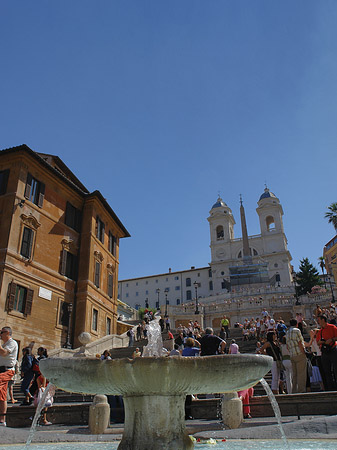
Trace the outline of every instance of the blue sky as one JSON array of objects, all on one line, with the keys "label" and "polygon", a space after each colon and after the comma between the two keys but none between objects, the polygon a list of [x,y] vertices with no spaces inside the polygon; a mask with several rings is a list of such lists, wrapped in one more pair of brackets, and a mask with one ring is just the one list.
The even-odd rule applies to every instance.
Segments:
[{"label": "blue sky", "polygon": [[279,197],[284,209],[284,226],[296,270],[300,258],[307,257],[316,265],[325,243],[334,236],[334,228],[323,218],[327,205],[336,201],[337,85],[337,3],[333,0],[283,0],[193,1],[160,0],[36,1],[0,2],[0,101],[0,149],[25,143],[35,151],[58,154],[89,190],[100,190],[131,234],[131,238],[122,240],[120,248],[120,279],[177,270],[206,266],[210,260],[208,214],[220,191],[223,199],[232,208],[236,223],[235,236],[241,236],[239,220],[239,194],[243,195],[249,234],[259,234],[259,223],[255,209],[265,183]]}]

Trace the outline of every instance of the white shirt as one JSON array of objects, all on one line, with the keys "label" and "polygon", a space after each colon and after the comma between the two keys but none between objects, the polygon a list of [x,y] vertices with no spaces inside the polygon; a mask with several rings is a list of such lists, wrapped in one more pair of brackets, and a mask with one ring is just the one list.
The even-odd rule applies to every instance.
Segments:
[{"label": "white shirt", "polygon": [[7,342],[2,345],[2,346],[5,350],[9,351],[9,354],[5,356],[0,356],[0,366],[3,366],[15,368],[16,360],[17,360],[18,346],[17,342],[14,339],[10,338]]}]

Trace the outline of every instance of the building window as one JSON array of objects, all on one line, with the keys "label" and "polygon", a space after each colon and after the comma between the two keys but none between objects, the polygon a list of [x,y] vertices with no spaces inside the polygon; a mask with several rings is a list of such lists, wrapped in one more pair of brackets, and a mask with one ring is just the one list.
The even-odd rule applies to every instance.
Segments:
[{"label": "building window", "polygon": [[[113,274],[109,273],[108,276],[108,295],[111,299],[113,296]],[[110,334],[109,332],[108,334]]]},{"label": "building window", "polygon": [[166,282],[168,282],[168,278],[166,278]]},{"label": "building window", "polygon": [[179,280],[179,278],[180,277],[176,276],[175,275],[174,280]]},{"label": "building window", "polygon": [[180,286],[175,286],[175,290],[178,291],[180,290]]},{"label": "building window", "polygon": [[180,305],[180,299],[177,299],[176,302],[177,305]]},{"label": "building window", "polygon": [[93,308],[92,323],[92,329],[93,331],[97,331],[98,329],[98,310],[94,309]]},{"label": "building window", "polygon": [[170,288],[168,287],[164,289],[166,290],[164,291],[169,292],[170,290]]},{"label": "building window", "polygon": [[188,290],[186,292],[186,300],[191,300],[192,298],[191,292],[192,291]]},{"label": "building window", "polygon": [[6,193],[7,189],[8,180],[9,174],[9,169],[1,171],[0,172],[0,195],[2,195]]},{"label": "building window", "polygon": [[37,206],[42,207],[43,205],[45,190],[45,184],[41,182],[36,179],[29,173],[28,172],[27,178],[25,192],[24,196],[30,201],[37,205]]},{"label": "building window", "polygon": [[221,288],[224,289],[228,288],[226,287],[226,283],[224,282],[221,283]]},{"label": "building window", "polygon": [[114,256],[116,256],[117,239],[109,230],[109,238],[108,249],[110,253]]},{"label": "building window", "polygon": [[126,298],[130,297],[129,296],[129,293],[126,293]]},{"label": "building window", "polygon": [[208,276],[211,277],[212,277],[212,269],[209,269],[208,272]]},{"label": "building window", "polygon": [[67,202],[66,206],[65,219],[65,224],[78,232],[80,231],[81,223],[81,211],[73,206],[71,203]]},{"label": "building window", "polygon": [[212,291],[213,289],[213,281],[209,281],[209,290]]},{"label": "building window", "polygon": [[24,258],[31,259],[32,253],[32,249],[34,237],[34,231],[30,228],[24,226],[22,238],[22,241],[20,253]]},{"label": "building window", "polygon": [[74,280],[76,279],[77,271],[77,256],[64,249],[62,251],[61,260],[60,273],[68,278]]},{"label": "building window", "polygon": [[61,301],[59,313],[59,319],[58,321],[59,325],[66,326],[68,326],[69,322],[69,312],[68,303],[64,301]]},{"label": "building window", "polygon": [[217,225],[216,232],[217,240],[221,240],[224,239],[224,230],[223,226],[219,225],[218,227]]},{"label": "building window", "polygon": [[104,242],[105,226],[103,222],[97,214],[96,221],[96,236],[103,244]]},{"label": "building window", "polygon": [[101,287],[100,286],[100,281],[101,267],[101,263],[97,261],[95,261],[95,270],[94,283],[97,288]]},{"label": "building window", "polygon": [[7,309],[9,311],[14,310],[22,313],[26,315],[31,314],[32,304],[33,299],[34,291],[25,287],[19,285],[13,282],[9,284],[8,294]]},{"label": "building window", "polygon": [[186,278],[186,287],[190,287],[191,285],[191,278]]},{"label": "building window", "polygon": [[145,284],[148,285],[148,281],[146,281]]},{"label": "building window", "polygon": [[148,295],[149,293],[148,289],[147,291],[146,289],[145,294]]},{"label": "building window", "polygon": [[142,306],[140,304],[136,304],[135,307],[136,310],[140,310],[138,309]]},{"label": "building window", "polygon": [[108,317],[106,323],[106,335],[110,335],[111,333],[111,325],[112,323],[111,318]]},{"label": "building window", "polygon": [[140,294],[137,292],[134,294],[137,296]]},{"label": "building window", "polygon": [[274,231],[275,229],[275,221],[273,217],[271,216],[269,216],[265,218],[266,222],[267,231]]},{"label": "building window", "polygon": [[136,286],[138,286],[138,282],[136,282]]}]

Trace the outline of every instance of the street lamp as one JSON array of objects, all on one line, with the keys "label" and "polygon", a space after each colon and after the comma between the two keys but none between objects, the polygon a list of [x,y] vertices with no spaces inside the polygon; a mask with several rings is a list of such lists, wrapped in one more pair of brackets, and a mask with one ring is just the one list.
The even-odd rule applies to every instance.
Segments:
[{"label": "street lamp", "polygon": [[156,307],[158,311],[160,309],[159,304],[160,306],[159,299],[160,289],[158,288],[157,287],[156,292],[158,297],[157,298]]},{"label": "street lamp", "polygon": [[198,306],[199,308],[198,301],[198,291],[197,293],[198,287],[198,282],[196,281],[192,284],[194,284],[195,290],[195,314],[199,314],[199,310]]},{"label": "street lamp", "polygon": [[300,305],[298,293],[297,286],[297,282],[296,273],[294,270],[292,273],[293,284],[294,282],[295,295],[294,295],[296,300],[295,304],[298,305]]},{"label": "street lamp", "polygon": [[148,297],[147,299],[146,297],[145,302],[145,308],[148,309],[149,307]]},{"label": "street lamp", "polygon": [[332,299],[332,303],[336,302],[335,301],[335,300],[332,284],[331,279],[332,275],[330,274],[328,274],[328,280],[330,287]]},{"label": "street lamp", "polygon": [[72,348],[72,346],[70,342],[70,334],[71,318],[71,314],[73,309],[73,305],[72,303],[68,303],[67,307],[68,311],[68,321],[67,336],[67,340],[65,346],[65,348],[70,349]]},{"label": "street lamp", "polygon": [[168,303],[167,296],[169,291],[167,287],[164,291],[165,295],[165,317],[167,317],[167,309]]}]

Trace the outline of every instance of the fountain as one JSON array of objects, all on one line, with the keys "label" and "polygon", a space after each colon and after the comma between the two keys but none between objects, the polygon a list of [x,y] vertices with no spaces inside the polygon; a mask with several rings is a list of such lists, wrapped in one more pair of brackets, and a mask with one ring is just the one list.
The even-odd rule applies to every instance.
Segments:
[{"label": "fountain", "polygon": [[[150,356],[132,359],[99,360],[90,357],[76,358],[48,358],[40,361],[40,370],[55,386],[67,391],[91,394],[122,395],[124,400],[125,416],[124,434],[117,450],[189,450],[194,448],[194,443],[186,432],[184,406],[186,394],[207,394],[232,392],[244,389],[254,385],[271,369],[272,358],[260,355],[225,355],[198,357],[168,357],[158,356],[158,344],[150,342],[144,352]],[[151,356],[154,351],[155,356]]]}]

